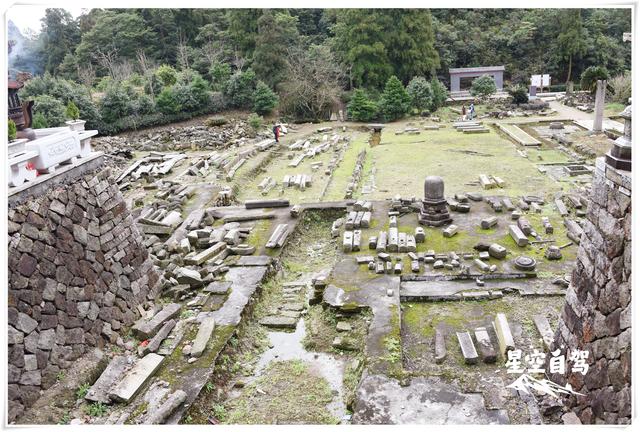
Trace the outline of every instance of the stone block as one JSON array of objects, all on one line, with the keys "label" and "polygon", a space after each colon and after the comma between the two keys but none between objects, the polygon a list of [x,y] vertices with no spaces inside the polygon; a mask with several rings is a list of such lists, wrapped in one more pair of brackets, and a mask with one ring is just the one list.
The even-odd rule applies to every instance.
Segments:
[{"label": "stone block", "polygon": [[121,381],[112,388],[109,392],[109,398],[115,401],[127,403],[138,393],[145,384],[154,374],[161,365],[164,359],[164,357],[154,353],[150,353],[136,363],[126,374]]},{"label": "stone block", "polygon": [[496,363],[496,353],[486,328],[480,327],[476,328],[474,333],[481,356],[484,363]]},{"label": "stone block", "polygon": [[215,326],[215,321],[213,317],[204,318],[199,327],[198,332],[193,343],[191,351],[191,357],[200,357],[204,352],[214,330]]},{"label": "stone block", "polygon": [[141,340],[145,340],[155,335],[165,322],[178,316],[182,305],[175,303],[171,303],[166,306],[149,320],[144,319],[144,318],[136,322],[132,329],[133,333]]},{"label": "stone block", "polygon": [[477,364],[479,357],[470,335],[469,332],[457,332],[456,335],[466,364]]},{"label": "stone block", "polygon": [[507,319],[506,315],[502,313],[497,313],[494,323],[495,330],[497,337],[501,354],[506,357],[507,351],[515,349],[515,345],[514,341]]},{"label": "stone block", "polygon": [[528,245],[529,244],[529,240],[528,239],[518,226],[514,225],[509,225],[509,232],[512,238],[516,244],[520,247],[524,247]]}]

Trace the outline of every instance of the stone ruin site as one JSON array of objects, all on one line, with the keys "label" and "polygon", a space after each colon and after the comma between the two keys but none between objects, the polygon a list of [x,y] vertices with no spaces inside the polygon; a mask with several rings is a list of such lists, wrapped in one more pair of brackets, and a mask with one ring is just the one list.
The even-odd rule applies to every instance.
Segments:
[{"label": "stone ruin site", "polygon": [[[295,122],[276,117],[253,133],[242,109],[188,120],[110,135],[72,125],[40,130],[9,158],[8,221],[8,422],[12,424],[535,424],[629,424],[631,418],[631,106],[605,111],[606,80],[597,80],[595,92],[550,91],[532,84],[527,90],[528,103],[515,106],[502,84],[504,66],[447,70],[449,85],[446,104],[427,114],[411,113],[391,121],[352,122],[345,105],[336,107],[320,122]],[[520,375],[508,371],[509,353],[517,349],[549,359],[554,351],[585,350],[588,372],[553,374],[545,362],[541,373],[521,376],[568,390],[557,396],[510,386]],[[498,90],[488,99],[479,99],[460,87],[460,77],[492,76]],[[469,104],[475,101],[475,118],[467,115]],[[270,127],[280,124],[278,143]]]}]

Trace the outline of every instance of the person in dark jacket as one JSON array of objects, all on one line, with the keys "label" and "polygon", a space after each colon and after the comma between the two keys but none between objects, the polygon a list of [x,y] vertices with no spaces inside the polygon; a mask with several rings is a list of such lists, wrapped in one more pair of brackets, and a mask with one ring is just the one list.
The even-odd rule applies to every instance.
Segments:
[{"label": "person in dark jacket", "polygon": [[274,137],[276,142],[279,142],[280,128],[280,126],[276,124],[273,128]]}]

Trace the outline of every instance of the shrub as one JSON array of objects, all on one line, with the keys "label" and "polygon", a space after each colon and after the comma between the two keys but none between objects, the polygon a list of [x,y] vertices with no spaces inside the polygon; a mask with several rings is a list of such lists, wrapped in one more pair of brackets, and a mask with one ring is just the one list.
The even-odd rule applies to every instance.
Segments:
[{"label": "shrub", "polygon": [[132,109],[133,113],[140,116],[144,115],[153,114],[156,110],[156,105],[152,97],[148,95],[144,94],[138,97],[134,102],[133,100]]},{"label": "shrub", "polygon": [[270,114],[277,105],[279,100],[278,95],[273,92],[264,82],[258,81],[256,88],[253,94],[253,107],[256,113],[261,115],[265,115]]},{"label": "shrub", "polygon": [[15,122],[9,118],[8,123],[8,140],[11,141],[17,138],[17,128]]},{"label": "shrub", "polygon": [[32,128],[36,129],[40,129],[49,127],[46,119],[43,113],[38,112],[34,114],[32,121]]},{"label": "shrub", "polygon": [[414,77],[409,83],[407,87],[407,92],[411,99],[411,103],[412,107],[417,109],[421,112],[430,108],[433,104],[433,95],[430,84],[426,80],[424,77]]},{"label": "shrub", "polygon": [[263,123],[263,117],[255,113],[251,113],[247,118],[247,122],[254,132],[256,132],[262,127]]},{"label": "shrub", "polygon": [[410,103],[410,97],[399,79],[395,76],[391,76],[388,80],[381,98],[380,105],[382,113],[387,121],[392,121],[401,118],[409,111]]},{"label": "shrub", "polygon": [[470,91],[471,95],[475,97],[479,97],[483,99],[487,98],[496,92],[497,90],[494,79],[488,75],[483,75],[472,80],[472,85]]},{"label": "shrub", "polygon": [[65,112],[67,118],[71,120],[75,120],[79,119],[80,115],[80,112],[78,108],[73,101],[69,101],[67,104]]},{"label": "shrub", "polygon": [[591,66],[584,70],[581,76],[580,87],[581,85],[582,90],[588,91],[592,93],[596,91],[597,85],[597,80],[605,80],[609,79],[609,74],[606,68],[602,66]]},{"label": "shrub", "polygon": [[131,98],[123,86],[115,83],[107,89],[100,103],[100,111],[103,121],[108,123],[112,123],[123,117],[127,116],[132,112],[130,100]]},{"label": "shrub", "polygon": [[97,91],[102,92],[106,91],[108,87],[110,87],[114,82],[114,81],[111,76],[107,75],[99,79],[94,86]]},{"label": "shrub", "polygon": [[232,72],[231,67],[228,63],[215,62],[210,68],[208,72],[211,79],[211,85],[214,90],[222,90],[224,84],[228,81],[231,76]]},{"label": "shrub", "polygon": [[231,76],[224,86],[223,93],[228,100],[230,106],[234,108],[248,108],[252,106],[253,100],[253,94],[256,84],[256,77],[254,72],[250,69],[245,72],[240,71]]},{"label": "shrub", "polygon": [[33,109],[34,113],[40,113],[45,119],[47,126],[45,127],[57,127],[63,125],[65,120],[65,107],[63,103],[51,96],[45,95],[40,95],[34,98],[34,104]]},{"label": "shrub", "polygon": [[368,98],[364,90],[356,88],[347,107],[347,113],[350,119],[363,122],[370,121],[374,119],[377,115],[378,109],[377,104]]},{"label": "shrub", "polygon": [[446,86],[440,81],[435,77],[433,77],[430,83],[430,85],[432,92],[432,96],[433,100],[430,109],[432,112],[443,106],[444,106],[448,96]]},{"label": "shrub", "polygon": [[166,87],[174,85],[177,81],[178,75],[175,69],[169,65],[164,64],[159,67],[156,71],[156,75],[162,84],[162,85]]},{"label": "shrub", "polygon": [[527,89],[520,85],[512,86],[508,91],[512,98],[512,103],[519,105],[523,103],[527,103],[529,99],[528,98],[528,94]]},{"label": "shrub", "polygon": [[223,116],[216,116],[206,119],[204,123],[208,127],[214,127],[221,126],[227,123],[229,121]]},{"label": "shrub", "polygon": [[205,80],[196,72],[194,72],[188,87],[189,92],[191,96],[196,102],[198,105],[196,109],[199,109],[209,104],[211,95],[209,90],[209,86],[206,80]]},{"label": "shrub", "polygon": [[631,96],[632,82],[630,71],[626,71],[625,73],[612,78],[608,83],[608,88],[610,92],[610,96],[612,101],[618,103],[624,104],[624,105],[628,104],[628,101]]},{"label": "shrub", "polygon": [[164,114],[174,114],[179,112],[182,108],[179,99],[176,94],[175,87],[165,87],[158,96],[156,100],[156,104],[160,112]]}]

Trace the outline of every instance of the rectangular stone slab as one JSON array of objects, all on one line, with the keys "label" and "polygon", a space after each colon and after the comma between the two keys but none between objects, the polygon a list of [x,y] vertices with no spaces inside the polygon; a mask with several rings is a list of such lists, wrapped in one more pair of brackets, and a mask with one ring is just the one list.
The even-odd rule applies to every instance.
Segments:
[{"label": "rectangular stone slab", "polygon": [[554,333],[548,321],[545,316],[541,315],[534,315],[533,320],[536,327],[543,340],[544,345],[547,350],[549,350],[554,338]]},{"label": "rectangular stone slab", "polygon": [[228,246],[225,242],[218,242],[212,246],[207,249],[192,256],[184,260],[186,264],[191,265],[199,265],[220,253]]},{"label": "rectangular stone slab", "polygon": [[523,247],[528,245],[529,244],[529,240],[517,225],[509,225],[509,232],[511,236],[515,242],[519,247]]},{"label": "rectangular stone slab", "polygon": [[484,363],[495,363],[497,358],[496,353],[486,328],[482,327],[474,329],[475,336],[482,359]]},{"label": "rectangular stone slab", "polygon": [[453,237],[458,231],[458,226],[452,224],[444,230],[443,231],[443,236],[447,238]]},{"label": "rectangular stone slab", "polygon": [[466,364],[477,364],[479,357],[472,340],[469,332],[458,332],[456,333],[458,340]]},{"label": "rectangular stone slab", "polygon": [[128,364],[126,356],[123,355],[114,357],[93,385],[88,391],[85,396],[86,401],[99,402],[110,405],[111,401],[108,396],[109,389],[120,379],[126,369]]},{"label": "rectangular stone slab", "polygon": [[128,372],[124,377],[121,382],[116,385],[109,393],[109,398],[119,402],[129,402],[153,375],[163,362],[164,357],[154,353],[150,353],[136,363]]},{"label": "rectangular stone slab", "polygon": [[505,248],[499,244],[495,243],[494,243],[490,245],[488,252],[490,256],[495,258],[498,259],[503,259],[506,257],[507,253],[507,249]]},{"label": "rectangular stone slab", "polygon": [[345,231],[343,235],[343,244],[342,242],[343,248],[343,252],[347,253],[352,251],[353,247],[353,232],[351,231]]},{"label": "rectangular stone slab", "polygon": [[261,325],[272,328],[285,328],[294,329],[296,328],[297,320],[296,318],[287,317],[283,316],[267,316],[258,321]]},{"label": "rectangular stone slab", "polygon": [[496,333],[498,340],[501,355],[506,356],[507,351],[515,349],[515,345],[514,341],[507,319],[506,315],[503,313],[497,313],[494,323]]},{"label": "rectangular stone slab", "polygon": [[133,333],[138,339],[143,340],[153,337],[164,324],[165,322],[178,316],[182,305],[175,303],[171,303],[166,306],[149,320],[142,319],[136,322],[132,328]]},{"label": "rectangular stone slab", "polygon": [[446,357],[446,348],[444,334],[440,329],[436,328],[435,335],[435,363],[439,364],[443,363]]},{"label": "rectangular stone slab", "polygon": [[191,357],[200,357],[204,352],[213,332],[215,328],[215,319],[212,317],[208,317],[203,319],[203,320],[199,327],[198,332],[194,340],[191,351]]},{"label": "rectangular stone slab", "polygon": [[155,352],[159,349],[160,345],[169,334],[176,324],[176,321],[172,319],[166,322],[157,334],[151,339],[147,345],[141,348],[141,352],[143,356],[151,352]]},{"label": "rectangular stone slab", "polygon": [[398,229],[394,227],[390,227],[389,229],[388,240],[387,250],[390,252],[398,252]]},{"label": "rectangular stone slab", "polygon": [[489,229],[494,226],[497,225],[498,221],[497,217],[493,216],[486,218],[481,221],[481,228],[484,229]]}]

